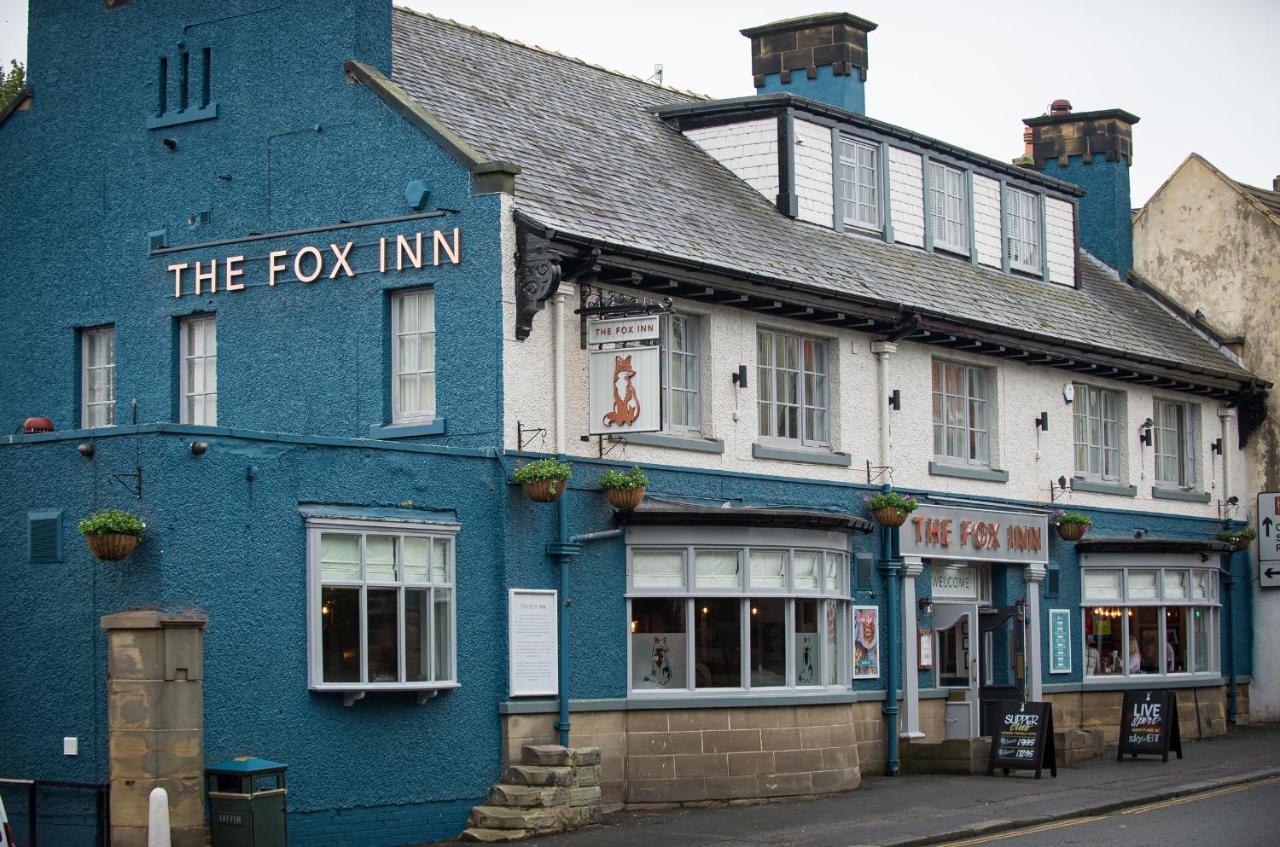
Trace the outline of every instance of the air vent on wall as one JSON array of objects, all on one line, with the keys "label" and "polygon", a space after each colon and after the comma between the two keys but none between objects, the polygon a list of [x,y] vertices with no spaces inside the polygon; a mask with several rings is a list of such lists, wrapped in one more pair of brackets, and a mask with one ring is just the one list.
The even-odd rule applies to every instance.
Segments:
[{"label": "air vent on wall", "polygon": [[62,562],[62,512],[58,510],[43,510],[28,512],[29,546],[29,563],[34,564],[54,564]]}]

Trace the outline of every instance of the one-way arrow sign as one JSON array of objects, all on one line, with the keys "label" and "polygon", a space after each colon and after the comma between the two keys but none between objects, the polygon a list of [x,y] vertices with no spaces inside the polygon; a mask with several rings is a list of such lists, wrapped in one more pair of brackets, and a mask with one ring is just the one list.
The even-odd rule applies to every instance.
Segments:
[{"label": "one-way arrow sign", "polygon": [[1264,537],[1268,538],[1271,537],[1273,524],[1271,517],[1265,517],[1262,521],[1264,532]]},{"label": "one-way arrow sign", "polygon": [[1259,586],[1266,588],[1280,588],[1280,492],[1265,492],[1258,495],[1257,521],[1259,532],[1258,542],[1259,560]]}]

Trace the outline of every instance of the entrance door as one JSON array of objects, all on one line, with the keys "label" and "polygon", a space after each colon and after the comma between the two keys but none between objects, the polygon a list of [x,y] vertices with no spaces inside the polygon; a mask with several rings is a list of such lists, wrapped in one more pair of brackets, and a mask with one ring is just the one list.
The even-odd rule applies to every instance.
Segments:
[{"label": "entrance door", "polygon": [[1027,663],[1024,616],[1020,615],[1018,606],[983,608],[980,614],[981,648],[980,652],[983,674],[980,696],[981,705],[980,730],[983,735],[993,735],[995,718],[1000,701],[1020,701],[1026,699]]},{"label": "entrance door", "polygon": [[979,727],[979,687],[980,673],[977,637],[977,604],[935,603],[933,617],[935,637],[936,670],[939,687],[947,689],[949,694],[945,706],[946,738],[963,739],[977,737]]}]

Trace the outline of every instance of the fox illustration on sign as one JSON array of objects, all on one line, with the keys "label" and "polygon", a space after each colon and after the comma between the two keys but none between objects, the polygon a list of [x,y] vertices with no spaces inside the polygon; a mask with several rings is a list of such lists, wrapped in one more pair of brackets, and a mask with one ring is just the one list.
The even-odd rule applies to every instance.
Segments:
[{"label": "fox illustration on sign", "polygon": [[636,372],[632,366],[632,356],[615,356],[613,380],[613,409],[602,417],[604,425],[625,426],[632,424],[640,415],[641,406],[633,382]]}]

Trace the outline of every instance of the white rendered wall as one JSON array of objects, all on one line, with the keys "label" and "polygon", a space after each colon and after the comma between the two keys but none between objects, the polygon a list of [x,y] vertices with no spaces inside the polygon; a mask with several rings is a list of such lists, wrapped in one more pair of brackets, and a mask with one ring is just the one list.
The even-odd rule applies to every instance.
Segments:
[{"label": "white rendered wall", "polygon": [[778,163],[778,130],[776,118],[768,118],[728,125],[687,130],[685,136],[760,193],[771,203],[776,202],[779,186]]},{"label": "white rendered wall", "polygon": [[1050,197],[1045,197],[1045,223],[1047,256],[1050,282],[1071,286],[1075,285],[1075,256],[1074,207],[1070,203]]},{"label": "white rendered wall", "polygon": [[802,220],[829,227],[833,225],[834,206],[833,159],[830,129],[810,122],[797,119],[794,123],[796,144],[795,151],[795,176],[799,210],[798,217]]},{"label": "white rendered wall", "polygon": [[973,181],[974,238],[979,263],[997,268],[1002,268],[1003,250],[1001,240],[1001,198],[999,181],[985,176],[974,174]]},{"label": "white rendered wall", "polygon": [[922,157],[918,154],[890,146],[889,151],[890,201],[889,206],[895,242],[923,247],[924,243],[924,205],[922,167]]}]

